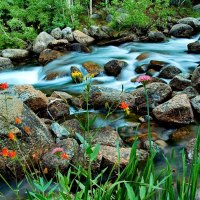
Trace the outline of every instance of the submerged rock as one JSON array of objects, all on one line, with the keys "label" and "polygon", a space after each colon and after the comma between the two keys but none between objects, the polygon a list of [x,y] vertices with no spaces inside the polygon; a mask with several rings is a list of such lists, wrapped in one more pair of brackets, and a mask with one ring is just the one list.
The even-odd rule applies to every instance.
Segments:
[{"label": "submerged rock", "polygon": [[[185,150],[187,157],[190,162],[192,161],[194,155],[194,151],[197,140],[195,137],[194,139],[192,139],[190,140],[185,148]],[[200,156],[200,149],[198,149],[198,156]]]},{"label": "submerged rock", "polygon": [[194,121],[194,118],[192,109],[189,99],[186,94],[180,94],[182,95],[177,95],[171,99],[164,103],[158,106],[153,109],[153,113],[156,119],[161,122],[176,124],[188,124]]}]

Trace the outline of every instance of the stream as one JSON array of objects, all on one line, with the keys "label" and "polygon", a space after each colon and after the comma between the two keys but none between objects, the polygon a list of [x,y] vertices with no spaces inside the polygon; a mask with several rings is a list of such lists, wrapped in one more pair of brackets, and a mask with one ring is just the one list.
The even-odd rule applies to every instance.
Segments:
[{"label": "stream", "polygon": [[[85,86],[85,83],[77,84],[73,83],[70,74],[70,67],[75,66],[79,68],[85,76],[87,71],[82,66],[82,62],[91,61],[98,63],[103,68],[104,64],[113,59],[119,59],[127,62],[128,64],[121,72],[119,76],[116,78],[112,76],[108,76],[102,72],[98,77],[92,78],[92,84],[121,90],[122,86],[126,92],[127,91],[133,90],[140,84],[131,82],[130,80],[138,75],[134,70],[136,66],[143,64],[148,64],[150,60],[157,60],[166,62],[181,69],[183,73],[190,72],[195,69],[200,62],[200,54],[187,54],[187,44],[199,40],[200,34],[190,39],[170,39],[166,42],[162,43],[154,43],[134,42],[128,43],[118,46],[108,46],[102,47],[92,46],[92,53],[87,53],[71,52],[57,59],[43,67],[30,64],[23,66],[18,66],[13,70],[0,72],[0,82],[5,82],[11,85],[32,84],[35,88],[49,92],[56,90],[63,91],[73,94],[81,94]],[[181,164],[180,159],[181,155],[181,151],[188,141],[182,141],[180,142],[171,144],[164,150],[167,157],[170,157],[171,149],[174,148],[175,154],[175,161],[174,166],[177,170],[181,170]],[[6,197],[1,199],[13,199],[12,193],[5,185],[0,183],[0,193],[4,193]],[[45,80],[45,76],[53,72],[65,73],[65,76],[52,80]],[[141,61],[137,61],[136,57],[142,53],[148,53],[149,57]],[[171,128],[158,127],[158,130],[161,134],[170,132]],[[116,123],[111,125],[116,128],[121,123],[122,125],[128,123],[125,119],[121,119]],[[190,125],[190,128],[193,134],[197,134],[197,125]],[[109,122],[105,122],[101,116],[99,116],[96,123],[100,122],[106,125],[110,125]],[[157,161],[157,164],[161,169],[164,162],[160,161]],[[26,188],[26,184],[21,186]],[[169,82],[169,79],[164,81]]]}]

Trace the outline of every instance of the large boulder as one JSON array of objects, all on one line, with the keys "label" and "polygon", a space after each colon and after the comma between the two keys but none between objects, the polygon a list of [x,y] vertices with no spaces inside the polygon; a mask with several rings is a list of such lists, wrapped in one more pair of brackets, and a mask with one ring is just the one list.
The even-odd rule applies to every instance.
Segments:
[{"label": "large boulder", "polygon": [[178,124],[182,125],[184,124],[188,124],[194,121],[194,118],[192,108],[189,99],[186,94],[182,94],[174,96],[172,99],[171,99],[164,103],[158,106],[153,109],[153,113],[156,119],[162,122],[174,124]]},{"label": "large boulder", "polygon": [[75,30],[73,33],[74,39],[78,42],[85,45],[88,45],[94,42],[95,39],[89,36],[78,30]]},{"label": "large boulder", "polygon": [[62,32],[60,28],[56,28],[51,31],[51,35],[56,39],[58,39],[56,40],[62,39]]},{"label": "large boulder", "polygon": [[28,57],[29,53],[29,52],[28,50],[20,49],[4,49],[2,52],[2,56],[6,58],[10,58],[12,60],[19,59],[23,59]]},{"label": "large boulder", "polygon": [[74,37],[72,31],[73,30],[69,27],[67,27],[63,29],[62,32],[63,39],[67,39],[69,42],[73,42],[74,41]]},{"label": "large boulder", "polygon": [[[32,158],[36,158],[39,160],[46,150],[52,145],[53,141],[52,137],[47,128],[37,116],[24,104],[18,99],[12,96],[6,96],[2,94],[0,97],[0,139],[1,137],[0,149],[5,148],[12,150],[16,150],[17,155],[19,159],[13,160],[8,158],[6,159],[0,155],[0,172],[4,177],[11,178],[15,175],[17,177],[22,177],[24,172],[23,168],[26,167],[35,165],[35,160]],[[17,139],[16,143],[13,141],[8,139],[8,135],[9,131],[13,133]],[[18,173],[12,173],[16,171]]]},{"label": "large boulder", "polygon": [[109,35],[100,28],[100,27],[92,25],[90,28],[90,35],[94,37],[97,37],[99,39],[105,39],[109,38]]},{"label": "large boulder", "polygon": [[39,56],[39,62],[43,65],[45,65],[50,62],[64,55],[65,54],[59,51],[48,49],[46,49],[42,51]]},{"label": "large boulder", "polygon": [[55,39],[55,38],[51,36],[51,35],[45,32],[41,32],[36,38],[33,44],[33,50],[34,52],[39,54],[40,53],[45,49],[46,49],[49,43],[54,41]]},{"label": "large boulder", "polygon": [[200,66],[199,66],[193,71],[191,79],[192,85],[200,94]]},{"label": "large boulder", "polygon": [[51,42],[48,44],[48,48],[55,50],[62,51],[69,51],[71,47],[71,46],[68,41],[69,40],[63,39],[58,39],[60,40],[55,40]]},{"label": "large boulder", "polygon": [[200,29],[200,21],[198,19],[191,17],[185,17],[187,18],[183,18],[178,21],[179,24],[185,24],[189,25],[193,28],[194,28],[195,31],[199,31]]},{"label": "large boulder", "polygon": [[23,102],[30,108],[35,112],[37,112],[41,109],[46,109],[48,105],[48,99],[45,94],[40,91],[41,90],[37,90],[31,85],[19,85],[14,87],[14,91],[19,99]]},{"label": "large boulder", "polygon": [[[155,83],[151,83],[146,86],[147,88],[147,92],[149,100],[149,105],[151,109],[155,108],[155,106],[156,106],[167,100],[171,97],[172,91],[171,87],[167,84],[156,82]],[[143,87],[137,89],[132,92],[131,93],[135,99],[135,110],[140,113],[146,113],[146,100],[145,96],[144,89]]]},{"label": "large boulder", "polygon": [[182,38],[189,38],[193,35],[194,31],[194,30],[190,25],[186,24],[177,24],[173,26],[170,31],[169,34],[175,37]]},{"label": "large boulder", "polygon": [[187,45],[188,49],[188,52],[193,53],[200,53],[200,41],[197,41],[190,43]]},{"label": "large boulder", "polygon": [[107,75],[114,76],[118,76],[123,68],[127,66],[128,65],[125,61],[117,60],[112,60],[110,61],[104,65],[104,69]]},{"label": "large boulder", "polygon": [[10,69],[14,68],[14,67],[11,60],[8,58],[0,57],[0,71],[6,69]]}]

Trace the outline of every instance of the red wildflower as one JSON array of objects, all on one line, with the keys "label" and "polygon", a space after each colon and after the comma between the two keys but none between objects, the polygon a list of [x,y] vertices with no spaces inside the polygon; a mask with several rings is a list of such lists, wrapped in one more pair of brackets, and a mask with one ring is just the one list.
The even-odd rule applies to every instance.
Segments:
[{"label": "red wildflower", "polygon": [[14,133],[10,132],[8,134],[9,139],[13,141],[16,141],[16,137]]},{"label": "red wildflower", "polygon": [[16,117],[15,122],[17,124],[21,124],[22,122],[20,118]]},{"label": "red wildflower", "polygon": [[123,109],[127,109],[129,107],[127,103],[123,102],[121,102],[121,105],[120,103],[119,108]]},{"label": "red wildflower", "polygon": [[68,160],[69,159],[69,155],[66,153],[62,153],[61,156],[62,160]]},{"label": "red wildflower", "polygon": [[8,88],[8,84],[6,83],[1,83],[0,86],[0,90],[6,90]]},{"label": "red wildflower", "polygon": [[8,157],[9,152],[7,148],[2,148],[2,152],[1,150],[0,155],[2,155],[4,157]]},{"label": "red wildflower", "polygon": [[16,151],[15,151],[12,150],[8,152],[8,156],[12,159],[14,159],[16,156]]}]

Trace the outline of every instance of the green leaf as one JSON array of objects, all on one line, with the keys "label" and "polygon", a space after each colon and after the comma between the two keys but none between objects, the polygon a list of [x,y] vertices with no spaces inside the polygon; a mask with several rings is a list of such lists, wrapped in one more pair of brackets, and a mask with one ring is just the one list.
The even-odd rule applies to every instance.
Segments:
[{"label": "green leaf", "polygon": [[91,162],[95,160],[97,157],[100,149],[100,145],[98,144],[97,144],[94,149],[90,157]]},{"label": "green leaf", "polygon": [[138,200],[138,198],[136,197],[132,187],[127,183],[125,181],[125,186],[127,190],[129,199],[132,200]]}]

